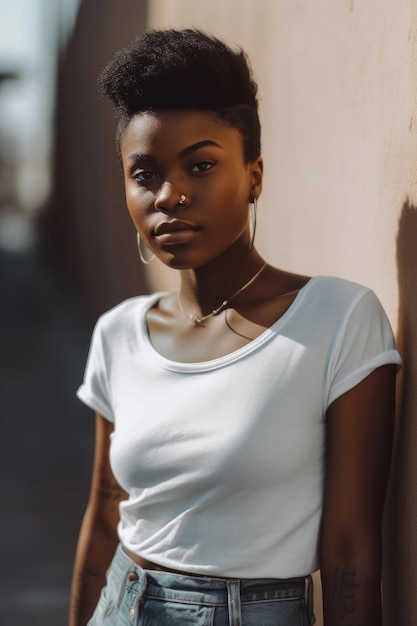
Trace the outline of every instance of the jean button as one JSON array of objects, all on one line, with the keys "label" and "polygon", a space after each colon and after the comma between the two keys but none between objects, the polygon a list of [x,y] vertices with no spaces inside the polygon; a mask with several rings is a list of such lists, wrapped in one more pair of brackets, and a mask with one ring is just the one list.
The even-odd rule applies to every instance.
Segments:
[{"label": "jean button", "polygon": [[133,571],[134,572],[129,572],[127,576],[127,580],[131,582],[134,582],[138,580],[139,579],[137,573]]}]

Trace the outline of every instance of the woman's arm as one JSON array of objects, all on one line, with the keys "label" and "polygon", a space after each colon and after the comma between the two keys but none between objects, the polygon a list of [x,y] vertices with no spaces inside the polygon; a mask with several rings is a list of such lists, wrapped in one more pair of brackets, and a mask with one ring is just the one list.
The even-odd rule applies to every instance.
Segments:
[{"label": "woman's arm", "polygon": [[382,622],[380,593],[382,552],[381,537],[382,516],[392,448],[395,404],[395,366],[387,365],[377,369],[358,385],[332,403],[327,412],[327,434],[326,479],[320,551],[325,626],[381,626]]},{"label": "woman's arm", "polygon": [[105,575],[118,543],[116,528],[119,518],[118,503],[128,496],[116,482],[109,464],[109,438],[114,425],[98,414],[96,414],[96,442],[91,490],[79,537],[75,561],[71,594],[71,601],[69,626],[85,626],[93,612],[99,597],[100,591],[105,583]]}]

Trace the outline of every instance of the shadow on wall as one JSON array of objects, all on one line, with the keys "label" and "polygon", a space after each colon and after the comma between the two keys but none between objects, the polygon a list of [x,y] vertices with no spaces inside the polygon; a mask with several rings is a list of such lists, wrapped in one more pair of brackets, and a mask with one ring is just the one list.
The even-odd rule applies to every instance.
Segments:
[{"label": "shadow on wall", "polygon": [[417,608],[415,600],[415,593],[417,582],[417,498],[415,486],[417,479],[417,457],[416,452],[417,430],[417,208],[407,200],[404,204],[400,216],[397,240],[397,256],[399,299],[399,310],[397,344],[403,359],[403,367],[399,379],[399,390],[396,435],[387,504],[385,533],[386,545],[386,561],[384,565],[384,601],[386,618],[384,622],[387,626],[396,626],[400,625],[417,626]]},{"label": "shadow on wall", "polygon": [[116,128],[113,108],[109,102],[99,97],[96,87],[97,76],[118,49],[128,43],[147,26],[147,2],[125,0],[121,3],[98,0],[82,0],[74,31],[60,60],[57,95],[54,175],[52,200],[44,220],[46,237],[45,242],[53,259],[59,260],[88,305],[93,319],[101,313],[125,298],[148,292],[146,277],[137,255],[136,232],[126,209],[122,177],[114,140]]}]

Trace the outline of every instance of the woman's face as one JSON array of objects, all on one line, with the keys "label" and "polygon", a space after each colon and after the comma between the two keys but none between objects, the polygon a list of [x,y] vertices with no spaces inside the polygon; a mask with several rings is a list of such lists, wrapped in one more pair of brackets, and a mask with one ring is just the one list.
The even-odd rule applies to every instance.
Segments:
[{"label": "woman's face", "polygon": [[[229,249],[247,251],[249,247],[248,220],[248,202],[260,194],[262,178],[262,159],[245,164],[241,134],[235,129],[224,125],[205,112],[183,111],[168,111],[156,114],[142,113],[132,118],[122,137],[121,146],[127,205],[134,223],[144,243],[167,265],[180,269],[202,266]],[[183,205],[179,205],[181,194],[186,198]]]}]

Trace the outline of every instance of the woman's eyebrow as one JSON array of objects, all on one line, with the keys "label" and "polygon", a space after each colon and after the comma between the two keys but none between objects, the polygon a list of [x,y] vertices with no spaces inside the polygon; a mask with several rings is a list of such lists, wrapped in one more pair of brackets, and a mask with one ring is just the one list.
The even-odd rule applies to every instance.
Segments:
[{"label": "woman's eyebrow", "polygon": [[[203,147],[209,146],[213,146],[218,148],[222,148],[222,146],[216,142],[212,140],[203,140],[191,145],[186,147],[179,152],[179,157],[183,158]],[[152,155],[144,153],[133,153],[128,156],[129,161],[136,161],[149,162],[156,163],[156,159]]]},{"label": "woman's eyebrow", "polygon": [[202,140],[185,148],[181,150],[179,154],[180,158],[183,158],[203,147],[210,146],[221,148],[221,145],[211,140]]},{"label": "woman's eyebrow", "polygon": [[148,154],[137,153],[133,153],[128,156],[129,161],[144,161],[156,163],[156,159],[152,156]]}]

